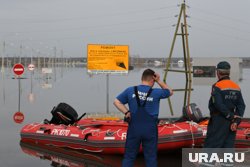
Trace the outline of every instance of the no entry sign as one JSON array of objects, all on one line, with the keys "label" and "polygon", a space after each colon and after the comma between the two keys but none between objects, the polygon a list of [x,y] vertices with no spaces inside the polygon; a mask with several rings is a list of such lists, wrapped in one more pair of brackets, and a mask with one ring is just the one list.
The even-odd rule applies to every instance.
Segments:
[{"label": "no entry sign", "polygon": [[16,64],[13,66],[13,70],[14,74],[15,74],[19,76],[23,74],[24,72],[24,66],[21,64]]},{"label": "no entry sign", "polygon": [[17,123],[21,124],[24,120],[24,114],[21,112],[16,112],[13,116],[13,121],[14,119],[15,123]]},{"label": "no entry sign", "polygon": [[28,66],[28,70],[31,71],[33,71],[35,68],[34,64],[29,64]]}]

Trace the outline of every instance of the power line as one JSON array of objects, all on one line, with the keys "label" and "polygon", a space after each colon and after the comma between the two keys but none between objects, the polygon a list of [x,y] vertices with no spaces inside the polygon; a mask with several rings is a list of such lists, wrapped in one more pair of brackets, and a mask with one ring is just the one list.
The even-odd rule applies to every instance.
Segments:
[{"label": "power line", "polygon": [[[170,28],[173,26],[158,26],[160,27],[156,27],[148,28],[138,29],[126,31],[121,31],[113,32],[115,31],[105,33],[101,33],[92,35],[88,35],[88,34],[85,36],[100,36],[112,34],[122,34],[131,33],[138,32],[153,31],[163,29]],[[68,37],[52,38],[48,38],[40,39],[32,40],[32,42],[40,42],[44,40],[56,41],[57,40],[63,40],[78,39],[82,39],[85,37],[81,36],[70,36]],[[22,40],[22,41],[26,42],[24,41],[30,41],[28,40]]]},{"label": "power line", "polygon": [[3,33],[22,33],[20,34],[25,33],[36,33],[51,32],[68,31],[80,30],[92,28],[99,28],[110,27],[123,25],[135,23],[139,23],[151,21],[157,21],[167,19],[174,18],[172,17],[158,17],[154,18],[146,19],[143,20],[139,20],[124,22],[111,24],[101,25],[86,26],[82,27],[69,28],[61,29],[45,30],[29,31],[9,32],[0,32]]},{"label": "power line", "polygon": [[192,6],[192,9],[199,11],[202,13],[209,14],[207,15],[212,15],[218,17],[232,21],[239,22],[239,23],[248,24],[249,26],[250,22],[245,21],[241,19],[229,17],[216,13],[203,9],[202,9],[195,7]]},{"label": "power line", "polygon": [[246,33],[250,33],[250,31],[243,30],[235,27],[230,26],[223,24],[217,23],[212,21],[208,21],[200,18],[193,17],[191,18],[200,22],[206,23],[207,24],[211,24],[215,25],[228,29],[236,30],[240,32]]},{"label": "power line", "polygon": [[[146,9],[130,11],[117,13],[107,14],[103,14],[90,17],[76,17],[51,19],[41,20],[37,20],[37,18],[33,18],[36,20],[28,19],[15,19],[9,20],[11,19],[4,20],[6,19],[0,19],[2,23],[7,24],[15,24],[18,22],[27,24],[40,23],[52,23],[59,22],[72,21],[77,20],[75,21],[90,19],[98,18],[109,17],[116,17],[124,15],[131,15],[143,13],[152,12],[169,9],[174,8],[176,8],[176,5],[170,5],[172,6],[167,6],[158,8],[150,9]],[[7,22],[4,22],[5,21]],[[11,21],[13,22],[10,22]]]},{"label": "power line", "polygon": [[195,29],[206,32],[210,33],[210,34],[223,36],[228,38],[232,38],[238,40],[245,41],[246,42],[250,42],[250,39],[238,37],[238,36],[231,35],[219,32],[206,29],[198,27],[192,27]]}]

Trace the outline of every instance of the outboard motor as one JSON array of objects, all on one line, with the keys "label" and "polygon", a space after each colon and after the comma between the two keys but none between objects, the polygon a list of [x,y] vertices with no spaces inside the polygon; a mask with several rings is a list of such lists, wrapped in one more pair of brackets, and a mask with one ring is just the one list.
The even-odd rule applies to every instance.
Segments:
[{"label": "outboard motor", "polygon": [[190,105],[185,107],[183,110],[183,117],[190,121],[192,120],[197,123],[203,120],[203,117],[201,111],[195,103],[191,103]]},{"label": "outboard motor", "polygon": [[58,124],[71,125],[78,121],[78,115],[76,111],[69,105],[65,103],[60,103],[55,107],[51,110],[52,118],[48,123],[54,124]]}]

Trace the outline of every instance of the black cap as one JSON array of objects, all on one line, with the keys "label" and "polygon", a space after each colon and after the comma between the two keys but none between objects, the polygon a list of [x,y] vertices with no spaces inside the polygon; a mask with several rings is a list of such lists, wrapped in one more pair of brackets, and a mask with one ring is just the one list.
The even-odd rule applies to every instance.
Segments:
[{"label": "black cap", "polygon": [[219,70],[230,70],[231,66],[230,65],[227,61],[222,61],[218,63],[216,69]]}]

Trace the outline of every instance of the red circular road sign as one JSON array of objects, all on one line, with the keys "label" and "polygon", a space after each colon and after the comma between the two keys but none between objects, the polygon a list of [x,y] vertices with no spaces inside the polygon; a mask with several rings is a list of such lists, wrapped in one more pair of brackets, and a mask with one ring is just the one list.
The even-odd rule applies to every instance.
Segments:
[{"label": "red circular road sign", "polygon": [[13,67],[13,72],[17,75],[19,76],[23,74],[24,72],[24,66],[21,64],[15,64]]},{"label": "red circular road sign", "polygon": [[13,119],[15,123],[17,123],[21,124],[24,120],[24,114],[21,112],[17,112],[13,115]]},{"label": "red circular road sign", "polygon": [[33,71],[35,69],[35,65],[33,64],[29,64],[28,66],[28,70],[31,71]]}]

